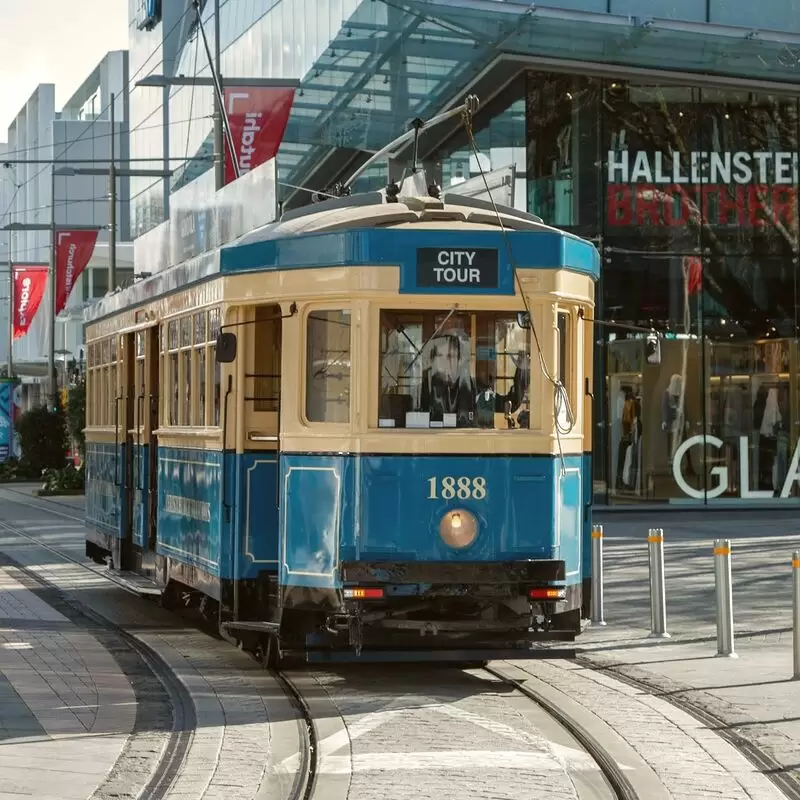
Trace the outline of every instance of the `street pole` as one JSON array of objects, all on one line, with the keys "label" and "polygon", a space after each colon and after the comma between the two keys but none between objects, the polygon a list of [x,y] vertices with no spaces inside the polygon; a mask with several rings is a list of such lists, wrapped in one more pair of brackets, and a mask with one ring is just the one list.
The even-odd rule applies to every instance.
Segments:
[{"label": "street pole", "polygon": [[224,109],[221,104],[225,101],[222,87],[221,64],[221,35],[220,12],[220,0],[214,0],[215,28],[215,68],[218,78],[220,93],[216,95],[214,121],[214,148],[215,182],[217,191],[221,190],[225,183],[225,165],[223,119]]},{"label": "street pole", "polygon": [[55,368],[55,335],[56,313],[56,235],[55,162],[51,168],[51,208],[50,241],[49,281],[51,290],[50,305],[50,318],[48,356],[48,376],[50,395],[53,402],[57,403],[57,382]]},{"label": "street pole", "polygon": [[14,234],[9,232],[9,256],[8,260],[9,288],[9,313],[8,334],[9,338],[8,345],[8,378],[13,378],[13,343],[14,321],[14,279],[13,256],[13,246]]},{"label": "street pole", "polygon": [[109,174],[109,195],[110,199],[109,218],[109,289],[113,292],[116,288],[116,274],[117,270],[116,249],[117,226],[116,217],[117,196],[115,155],[116,151],[115,144],[115,93],[110,94],[110,110],[111,140]]}]

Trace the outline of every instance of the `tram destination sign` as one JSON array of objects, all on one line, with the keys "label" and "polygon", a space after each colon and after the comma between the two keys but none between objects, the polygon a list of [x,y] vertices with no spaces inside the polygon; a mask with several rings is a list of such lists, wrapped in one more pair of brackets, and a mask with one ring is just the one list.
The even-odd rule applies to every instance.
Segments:
[{"label": "tram destination sign", "polygon": [[416,283],[418,288],[463,290],[464,289],[498,289],[499,258],[498,249],[479,248],[419,248],[417,252]]}]

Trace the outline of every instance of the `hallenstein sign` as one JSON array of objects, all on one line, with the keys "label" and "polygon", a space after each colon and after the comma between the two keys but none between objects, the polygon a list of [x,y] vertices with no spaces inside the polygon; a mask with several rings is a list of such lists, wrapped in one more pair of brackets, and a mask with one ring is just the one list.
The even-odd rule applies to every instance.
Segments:
[{"label": "hallenstein sign", "polygon": [[763,219],[765,210],[777,221],[790,223],[794,217],[800,171],[800,158],[797,152],[719,152],[698,151],[668,154],[642,151],[609,151],[607,162],[607,197],[608,223],[614,225],[686,225],[694,215],[714,225],[756,226]]},{"label": "hallenstein sign", "polygon": [[[686,496],[695,499],[714,499],[726,493],[729,489],[730,476],[728,468],[724,466],[711,467],[710,471],[709,490],[697,489],[689,485],[682,473],[681,462],[689,450],[696,446],[710,446],[720,450],[724,447],[724,441],[714,436],[697,435],[686,439],[676,450],[672,465],[673,476],[677,485]],[[750,488],[749,440],[747,436],[740,436],[739,441],[739,481],[740,491],[739,496],[743,499],[767,499],[775,497],[773,490],[754,490]],[[789,497],[795,482],[800,482],[800,441],[794,452],[779,496],[784,499]]]}]

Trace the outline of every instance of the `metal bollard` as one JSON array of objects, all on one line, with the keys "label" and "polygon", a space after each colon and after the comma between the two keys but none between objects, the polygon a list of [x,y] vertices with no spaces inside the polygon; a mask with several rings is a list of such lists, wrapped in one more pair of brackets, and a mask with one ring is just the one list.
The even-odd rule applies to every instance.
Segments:
[{"label": "metal bollard", "polygon": [[651,615],[651,637],[662,638],[671,638],[666,629],[666,610],[663,542],[663,529],[650,529],[648,533]]},{"label": "metal bollard", "polygon": [[592,566],[592,572],[591,621],[593,625],[606,626],[604,619],[603,568],[603,544],[604,530],[602,525],[592,525],[592,548],[591,552]]},{"label": "metal bollard", "polygon": [[717,632],[718,656],[737,658],[734,648],[731,565],[731,541],[718,539],[714,541]]},{"label": "metal bollard", "polygon": [[800,551],[794,551],[792,562],[793,582],[793,680],[800,680]]}]

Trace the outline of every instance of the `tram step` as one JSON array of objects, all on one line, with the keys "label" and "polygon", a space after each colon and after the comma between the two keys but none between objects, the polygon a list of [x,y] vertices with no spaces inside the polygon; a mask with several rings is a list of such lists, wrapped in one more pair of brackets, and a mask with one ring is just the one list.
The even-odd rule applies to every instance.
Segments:
[{"label": "tram step", "polygon": [[146,577],[132,571],[108,569],[105,574],[110,580],[126,590],[140,596],[155,597],[160,597],[163,591],[156,583]]}]

